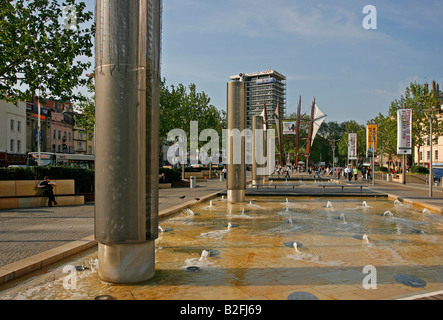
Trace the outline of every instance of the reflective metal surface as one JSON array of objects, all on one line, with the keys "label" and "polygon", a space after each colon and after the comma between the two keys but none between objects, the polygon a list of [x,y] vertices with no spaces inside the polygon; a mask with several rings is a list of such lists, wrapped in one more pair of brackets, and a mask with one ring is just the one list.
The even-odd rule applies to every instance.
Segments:
[{"label": "reflective metal surface", "polygon": [[[228,144],[227,142],[228,152],[227,179],[228,201],[244,201],[244,191],[246,187],[246,174],[245,151],[245,139],[244,131],[246,128],[246,83],[241,81],[229,82],[227,86],[227,126],[230,133],[228,137]],[[243,193],[239,192],[232,192],[235,191],[243,191]],[[235,199],[231,198],[235,194]]]},{"label": "reflective metal surface", "polygon": [[[136,247],[140,244],[150,243],[158,237],[158,197],[159,109],[161,4],[160,0],[125,1],[113,0],[98,0],[97,4],[96,65],[95,77],[96,99],[96,149],[95,236],[100,244],[108,246],[130,244]],[[108,255],[102,255],[101,268],[108,270],[107,264],[116,264],[118,259],[108,259]],[[121,263],[125,263],[133,249],[119,250]],[[108,266],[112,269],[119,270],[119,266]]]}]

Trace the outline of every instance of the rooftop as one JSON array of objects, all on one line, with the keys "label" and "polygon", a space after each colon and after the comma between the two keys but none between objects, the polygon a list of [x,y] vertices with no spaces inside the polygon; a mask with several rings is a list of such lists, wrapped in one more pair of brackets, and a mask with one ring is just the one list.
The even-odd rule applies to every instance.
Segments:
[{"label": "rooftop", "polygon": [[[274,70],[268,70],[264,71],[244,74],[245,77],[253,77],[266,76],[270,76],[276,78],[276,79],[281,81],[286,80],[286,76],[285,76],[278,72]],[[240,75],[234,75],[229,78],[232,80],[240,80]]]}]

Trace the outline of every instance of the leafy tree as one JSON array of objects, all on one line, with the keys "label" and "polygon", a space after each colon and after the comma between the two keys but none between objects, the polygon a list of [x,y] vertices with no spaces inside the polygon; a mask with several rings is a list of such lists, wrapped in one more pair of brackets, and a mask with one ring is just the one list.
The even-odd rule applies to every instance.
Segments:
[{"label": "leafy tree", "polygon": [[93,81],[93,77],[91,77],[87,84],[88,92],[91,94],[92,98],[89,96],[82,96],[79,103],[77,107],[80,113],[80,116],[75,115],[75,120],[80,127],[84,128],[87,133],[89,137],[92,137],[94,133],[95,123],[95,89]]},{"label": "leafy tree", "polygon": [[347,159],[348,151],[348,133],[357,133],[357,162],[362,159],[366,158],[366,126],[358,124],[355,120],[351,120],[343,123],[346,131],[342,136],[342,137],[338,144],[338,150],[340,155],[346,155]]},{"label": "leafy tree", "polygon": [[[91,63],[80,59],[82,57],[92,57],[94,27],[92,22],[93,13],[85,10],[86,5],[83,1],[69,0],[62,1],[54,0],[0,0],[0,99],[15,102],[19,100],[29,101],[39,90],[43,98],[63,101],[74,100],[78,97],[74,93],[75,88],[86,84],[87,80],[83,75],[84,71],[91,67]],[[80,27],[91,21],[91,27]]]},{"label": "leafy tree", "polygon": [[[222,137],[222,131],[226,126],[226,113],[217,109],[214,105],[210,104],[210,99],[206,93],[202,92],[197,92],[197,88],[195,84],[190,84],[187,88],[183,84],[167,86],[165,78],[161,83],[160,98],[160,138],[163,143],[167,143],[167,136],[170,131],[174,129],[182,129],[187,133],[188,141],[190,137],[190,126],[192,121],[198,121],[198,133],[206,129],[213,129],[217,131],[220,137]],[[205,144],[205,141],[199,144]]]},{"label": "leafy tree", "polygon": [[[377,127],[377,154],[382,157],[385,153],[388,157],[388,160],[392,161],[397,154],[397,121],[396,117],[390,116],[385,116],[381,113],[373,120]],[[383,158],[380,163],[383,164]]]}]

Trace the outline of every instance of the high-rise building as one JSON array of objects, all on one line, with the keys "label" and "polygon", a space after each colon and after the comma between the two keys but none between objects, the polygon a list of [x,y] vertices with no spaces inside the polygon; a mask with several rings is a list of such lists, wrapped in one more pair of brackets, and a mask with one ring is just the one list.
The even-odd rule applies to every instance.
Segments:
[{"label": "high-rise building", "polygon": [[243,78],[247,85],[247,127],[252,128],[252,117],[261,115],[264,109],[264,105],[266,104],[268,119],[272,119],[273,118],[278,106],[280,106],[280,116],[282,120],[285,116],[286,112],[286,77],[275,70],[267,70],[267,71],[231,76],[230,79],[237,82]]}]

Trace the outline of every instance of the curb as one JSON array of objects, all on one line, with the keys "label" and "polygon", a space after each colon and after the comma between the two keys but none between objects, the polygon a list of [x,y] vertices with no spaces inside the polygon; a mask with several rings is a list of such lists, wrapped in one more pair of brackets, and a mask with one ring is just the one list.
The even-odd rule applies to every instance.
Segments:
[{"label": "curb", "polygon": [[[7,265],[0,267],[0,285],[4,284],[31,273],[42,269],[50,265],[77,254],[97,246],[98,242],[95,240],[95,236],[93,235],[87,237],[58,247]],[[199,201],[195,200],[163,210],[159,212],[159,220],[165,219],[185,209],[197,204],[214,198],[218,196],[218,192],[203,196]]]},{"label": "curb", "polygon": [[66,258],[92,248],[97,245],[93,235],[67,244],[41,253],[7,265],[0,267],[0,285],[10,281],[11,281],[35,271],[37,271]]}]

